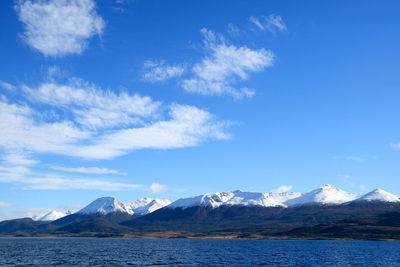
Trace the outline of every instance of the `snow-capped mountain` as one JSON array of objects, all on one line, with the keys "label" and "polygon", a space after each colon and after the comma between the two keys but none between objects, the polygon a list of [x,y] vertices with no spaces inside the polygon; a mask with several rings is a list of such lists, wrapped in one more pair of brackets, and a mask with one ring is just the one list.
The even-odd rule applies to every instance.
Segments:
[{"label": "snow-capped mountain", "polygon": [[336,204],[340,204],[354,200],[359,196],[346,192],[340,189],[329,184],[326,184],[310,192],[302,194],[302,195],[296,198],[291,199],[284,202],[287,206],[294,206],[311,204],[332,205]]},{"label": "snow-capped mountain", "polygon": [[160,199],[144,198],[140,199],[124,204],[117,199],[112,197],[103,197],[97,199],[82,209],[75,213],[78,214],[100,214],[105,215],[111,213],[124,213],[132,215],[134,214],[143,215],[150,213],[165,206],[169,205],[172,201],[165,199]]},{"label": "snow-capped mountain", "polygon": [[362,200],[371,201],[400,202],[400,198],[381,189],[377,189],[365,195],[361,196],[355,194],[349,193],[329,184],[327,184],[307,193],[286,192],[284,193],[268,193],[246,192],[241,191],[223,192],[210,193],[192,197],[179,199],[167,206],[167,208],[184,208],[199,206],[203,206],[215,208],[225,205],[231,206],[236,205],[243,205],[247,206],[252,205],[266,207],[292,207],[306,205],[337,205],[354,201]]},{"label": "snow-capped mountain", "polygon": [[114,197],[103,197],[97,199],[82,209],[75,213],[78,214],[100,214],[105,215],[111,213],[125,213],[132,214],[131,210],[126,208],[126,206]]},{"label": "snow-capped mountain", "polygon": [[267,207],[286,207],[282,202],[300,195],[299,193],[267,193],[245,192],[238,190],[236,191],[228,192],[224,192],[210,193],[193,197],[180,199],[167,206],[169,208],[184,208],[196,206],[209,206],[213,208],[219,207],[223,205],[246,205],[244,206],[253,205]]},{"label": "snow-capped mountain", "polygon": [[366,194],[355,200],[356,201],[374,201],[393,202],[400,202],[400,201],[399,197],[388,192],[384,190],[380,189],[376,189]]},{"label": "snow-capped mountain", "polygon": [[[280,207],[285,208],[306,205],[336,205],[358,201],[371,201],[400,202],[398,197],[381,189],[377,189],[367,194],[361,196],[349,193],[331,185],[327,184],[307,193],[290,192],[278,193],[269,193],[247,192],[238,190],[229,192],[223,192],[209,193],[192,197],[184,198],[179,199],[173,202],[168,199],[163,199],[143,198],[124,204],[115,198],[111,197],[104,197],[97,199],[76,213],[77,214],[100,214],[105,215],[111,213],[125,213],[131,215],[146,215],[164,207],[171,209],[201,206],[216,208],[223,206],[233,206],[237,205],[250,206],[273,207]],[[56,211],[53,211],[38,219],[41,220],[53,220],[67,215]]]},{"label": "snow-capped mountain", "polygon": [[67,213],[53,210],[43,216],[37,219],[37,221],[53,221],[66,216],[70,214],[71,213]]},{"label": "snow-capped mountain", "polygon": [[164,207],[172,203],[172,201],[168,199],[160,199],[146,198],[142,198],[125,204],[125,207],[132,212],[132,214],[144,215]]}]

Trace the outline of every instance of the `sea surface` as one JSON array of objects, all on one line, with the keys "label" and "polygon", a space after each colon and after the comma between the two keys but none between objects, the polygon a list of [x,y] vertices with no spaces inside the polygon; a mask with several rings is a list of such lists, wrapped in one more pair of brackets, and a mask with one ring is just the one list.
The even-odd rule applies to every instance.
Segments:
[{"label": "sea surface", "polygon": [[178,239],[159,239],[75,238],[0,238],[0,266],[155,266],[370,266],[400,266],[400,242],[361,241],[299,241],[277,240],[208,240]]}]

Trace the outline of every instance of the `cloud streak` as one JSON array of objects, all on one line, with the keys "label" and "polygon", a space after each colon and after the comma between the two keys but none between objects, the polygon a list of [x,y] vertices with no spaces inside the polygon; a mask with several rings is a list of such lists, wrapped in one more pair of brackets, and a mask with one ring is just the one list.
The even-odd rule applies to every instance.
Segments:
[{"label": "cloud streak", "polygon": [[122,173],[116,170],[104,168],[94,167],[85,167],[71,168],[59,166],[52,166],[50,167],[54,170],[65,172],[73,173],[92,174],[96,174],[100,175],[107,174],[113,174],[126,175],[126,173]]},{"label": "cloud streak", "polygon": [[6,207],[15,206],[16,204],[17,203],[5,202],[1,202],[0,200],[0,207]]},{"label": "cloud streak", "polygon": [[158,62],[151,61],[147,61],[144,63],[143,70],[143,80],[151,82],[159,82],[170,79],[172,78],[181,76],[184,73],[185,69],[183,66],[175,65],[177,66],[165,64],[165,62],[164,61]]},{"label": "cloud streak", "polygon": [[53,81],[48,81],[41,84],[36,88],[25,86],[22,87],[29,100],[38,103],[46,104],[59,109],[63,109],[72,112],[75,116],[74,121],[85,128],[108,128],[116,126],[136,124],[140,124],[142,118],[151,116],[155,114],[161,103],[155,102],[149,97],[143,97],[137,94],[131,95],[125,92],[118,94],[110,90],[104,90],[84,81],[80,79],[75,78],[70,80],[67,84],[59,84]]},{"label": "cloud streak", "polygon": [[252,16],[248,20],[255,25],[258,29],[263,31],[267,30],[271,32],[282,31],[287,31],[287,27],[280,15],[271,14],[267,17],[263,16],[259,18]]}]

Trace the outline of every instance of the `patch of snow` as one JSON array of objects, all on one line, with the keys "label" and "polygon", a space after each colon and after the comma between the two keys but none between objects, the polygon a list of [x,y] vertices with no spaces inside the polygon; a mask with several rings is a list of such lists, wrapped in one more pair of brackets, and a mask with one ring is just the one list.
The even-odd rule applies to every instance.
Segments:
[{"label": "patch of snow", "polygon": [[144,215],[155,211],[168,205],[172,203],[172,201],[168,199],[161,199],[145,198],[141,198],[126,204],[125,205],[126,208],[132,212],[132,214]]},{"label": "patch of snow", "polygon": [[111,197],[103,197],[97,199],[82,209],[75,213],[78,214],[100,214],[105,215],[111,213],[116,213],[116,212],[132,214],[132,211],[126,208],[124,204],[119,201],[115,198]]},{"label": "patch of snow", "polygon": [[380,189],[376,189],[366,194],[355,200],[356,201],[374,201],[393,202],[400,202],[400,201],[399,197],[388,192],[384,190]]},{"label": "patch of snow", "polygon": [[34,218],[38,221],[53,221],[66,216],[70,214],[67,213],[53,210],[43,216],[39,218]]},{"label": "patch of snow", "polygon": [[170,208],[186,208],[196,206],[209,206],[215,208],[225,205],[243,205],[247,206],[251,205],[267,207],[285,207],[285,205],[279,202],[274,198],[274,194],[272,193],[245,192],[237,190],[238,191],[226,192],[222,192],[210,193],[193,197],[180,199],[174,202],[167,207]]},{"label": "patch of snow", "polygon": [[356,199],[359,196],[344,191],[338,188],[328,184],[326,184],[308,193],[305,193],[300,196],[296,198],[290,199],[284,202],[287,206],[295,206],[313,204],[331,205],[340,204]]}]

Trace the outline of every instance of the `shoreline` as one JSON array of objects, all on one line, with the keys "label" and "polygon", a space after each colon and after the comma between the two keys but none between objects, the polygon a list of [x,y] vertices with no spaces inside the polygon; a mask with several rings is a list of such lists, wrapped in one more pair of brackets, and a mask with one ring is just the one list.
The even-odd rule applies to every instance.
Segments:
[{"label": "shoreline", "polygon": [[167,235],[158,233],[158,234],[153,233],[151,234],[147,234],[139,235],[129,234],[121,236],[100,236],[102,235],[94,236],[78,236],[68,235],[64,236],[60,235],[44,235],[32,236],[4,235],[0,235],[0,239],[15,238],[15,239],[24,238],[30,238],[34,239],[45,238],[53,239],[62,238],[68,238],[75,239],[73,238],[92,239],[92,238],[99,239],[181,239],[204,240],[266,240],[289,241],[368,241],[396,242],[400,241],[399,239],[378,239],[362,239],[333,237],[331,238],[312,238],[310,237],[302,238],[284,237],[286,236],[278,237],[269,236],[257,237],[240,237],[236,235],[218,236],[200,236],[178,235]]}]

